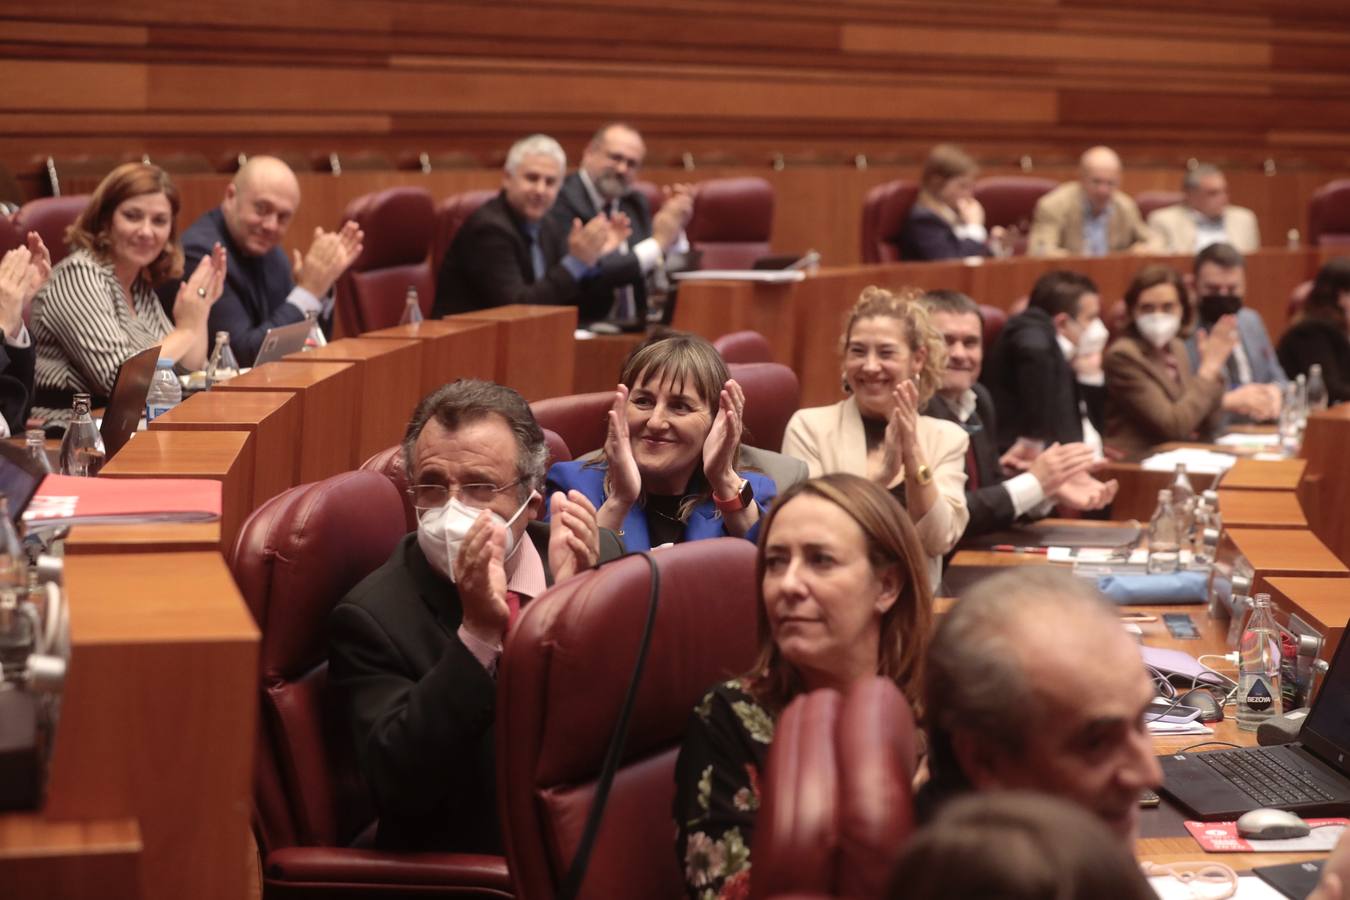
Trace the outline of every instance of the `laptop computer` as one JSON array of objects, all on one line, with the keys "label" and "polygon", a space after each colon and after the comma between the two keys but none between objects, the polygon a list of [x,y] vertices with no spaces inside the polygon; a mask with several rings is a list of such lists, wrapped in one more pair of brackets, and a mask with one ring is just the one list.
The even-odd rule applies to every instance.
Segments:
[{"label": "laptop computer", "polygon": [[259,366],[303,349],[310,333],[315,323],[307,319],[288,325],[270,328],[265,335],[253,365]]},{"label": "laptop computer", "polygon": [[1350,812],[1350,640],[1342,640],[1319,692],[1300,731],[1298,741],[1283,746],[1253,747],[1204,753],[1177,753],[1158,757],[1165,779],[1160,791],[1200,820],[1230,820],[1252,809],[1267,807],[1289,810],[1304,815],[1345,815]]},{"label": "laptop computer", "polygon": [[36,493],[47,473],[39,464],[29,458],[25,447],[6,441],[0,441],[0,494],[7,498],[9,515],[16,529],[20,528],[22,515]]},{"label": "laptop computer", "polygon": [[139,427],[140,420],[146,414],[146,404],[161,348],[155,345],[134,355],[123,362],[118,371],[108,404],[104,411],[100,427],[100,434],[106,454],[105,459],[111,459],[127,442]]},{"label": "laptop computer", "polygon": [[1308,861],[1268,866],[1253,867],[1252,872],[1286,897],[1304,900],[1317,886],[1321,879],[1326,860],[1312,860]]}]

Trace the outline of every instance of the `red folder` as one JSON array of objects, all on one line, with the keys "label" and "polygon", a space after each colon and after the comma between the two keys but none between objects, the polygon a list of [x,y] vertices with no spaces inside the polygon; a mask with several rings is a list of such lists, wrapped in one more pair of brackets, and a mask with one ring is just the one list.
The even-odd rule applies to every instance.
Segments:
[{"label": "red folder", "polygon": [[72,477],[52,474],[45,477],[23,515],[24,522],[30,526],[89,524],[127,524],[145,522],[204,522],[218,519],[221,511],[222,484],[216,480],[154,478],[136,479]]}]

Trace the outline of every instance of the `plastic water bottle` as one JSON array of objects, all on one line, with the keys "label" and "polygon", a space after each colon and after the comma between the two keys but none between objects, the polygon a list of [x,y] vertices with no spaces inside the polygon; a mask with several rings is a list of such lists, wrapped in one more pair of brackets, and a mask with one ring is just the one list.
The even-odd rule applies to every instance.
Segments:
[{"label": "plastic water bottle", "polygon": [[1150,523],[1148,535],[1149,547],[1147,570],[1148,574],[1163,574],[1176,572],[1179,566],[1180,536],[1180,524],[1172,502],[1171,490],[1164,489],[1159,491],[1158,504]]},{"label": "plastic water bottle", "polygon": [[1219,527],[1217,510],[1213,491],[1206,491],[1196,499],[1194,525],[1191,544],[1193,561],[1200,565],[1208,565],[1214,562],[1213,552],[1216,545]]},{"label": "plastic water bottle", "polygon": [[1175,468],[1175,476],[1170,488],[1173,507],[1178,520],[1179,533],[1178,538],[1181,545],[1190,545],[1195,525],[1197,500],[1196,493],[1188,477],[1184,464],[1178,463]]},{"label": "plastic water bottle", "polygon": [[1315,363],[1310,366],[1307,378],[1306,389],[1307,405],[1309,414],[1326,410],[1329,404],[1329,395],[1320,364]]},{"label": "plastic water bottle", "polygon": [[1305,374],[1298,374],[1295,380],[1295,395],[1296,399],[1295,408],[1296,422],[1301,441],[1302,435],[1306,428],[1307,417],[1309,413],[1309,405],[1307,383],[1307,378]]},{"label": "plastic water bottle", "polygon": [[1242,634],[1239,647],[1239,678],[1237,700],[1237,719],[1239,730],[1255,731],[1260,723],[1281,714],[1282,708],[1280,681],[1280,632],[1272,614],[1270,594],[1260,593],[1254,596],[1254,607]]},{"label": "plastic water bottle", "polygon": [[321,325],[317,317],[314,313],[306,313],[306,319],[311,322],[311,327],[303,349],[305,351],[326,346],[328,342]]},{"label": "plastic water bottle", "polygon": [[418,292],[414,285],[409,285],[405,297],[405,303],[403,312],[398,325],[411,325],[421,323],[424,319],[420,306],[420,300]]},{"label": "plastic water bottle", "polygon": [[172,409],[182,401],[182,388],[173,369],[174,364],[173,360],[162,357],[157,361],[156,370],[148,392],[146,403],[146,414],[147,422],[152,421],[160,415]]},{"label": "plastic water bottle", "polygon": [[1296,382],[1290,381],[1285,388],[1278,423],[1278,430],[1281,451],[1285,457],[1296,457],[1300,451],[1302,432],[1300,424],[1299,399],[1299,389]]},{"label": "plastic water bottle", "polygon": [[26,453],[35,466],[39,467],[41,471],[52,473],[54,470],[45,448],[45,433],[40,429],[30,429],[25,432],[25,441]]},{"label": "plastic water bottle", "polygon": [[216,384],[230,379],[238,374],[239,366],[236,358],[229,345],[229,333],[225,331],[217,331],[215,339],[215,345],[205,370],[205,381],[208,388]]},{"label": "plastic water bottle", "polygon": [[95,426],[90,415],[90,394],[77,392],[74,396],[73,405],[74,417],[68,426],[61,445],[59,462],[61,473],[69,476],[92,477],[98,474],[106,456],[106,451],[99,432]]}]

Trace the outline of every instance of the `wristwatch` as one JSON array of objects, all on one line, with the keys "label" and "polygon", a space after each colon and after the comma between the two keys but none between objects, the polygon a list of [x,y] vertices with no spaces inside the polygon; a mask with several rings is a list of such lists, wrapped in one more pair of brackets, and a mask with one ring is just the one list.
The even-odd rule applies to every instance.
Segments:
[{"label": "wristwatch", "polygon": [[914,472],[915,480],[919,486],[924,486],[931,484],[933,480],[933,475],[931,469],[925,464],[920,464]]},{"label": "wristwatch", "polygon": [[714,493],[712,498],[717,509],[724,514],[734,513],[747,508],[754,500],[753,489],[748,479],[743,479],[735,495],[728,499],[720,498]]}]

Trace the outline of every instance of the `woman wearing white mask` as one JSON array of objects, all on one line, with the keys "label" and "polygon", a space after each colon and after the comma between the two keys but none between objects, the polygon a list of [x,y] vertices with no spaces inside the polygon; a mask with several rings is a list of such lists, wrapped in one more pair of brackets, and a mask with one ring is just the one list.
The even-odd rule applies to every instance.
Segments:
[{"label": "woman wearing white mask", "polygon": [[1172,441],[1211,440],[1216,434],[1226,382],[1226,365],[1237,340],[1236,318],[1230,314],[1219,319],[1208,333],[1198,331],[1199,364],[1192,372],[1180,334],[1191,314],[1182,277],[1168,266],[1151,265],[1138,272],[1124,295],[1129,325],[1106,352],[1104,363],[1107,390],[1106,445],[1130,457],[1137,457],[1156,444]]}]

